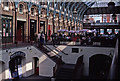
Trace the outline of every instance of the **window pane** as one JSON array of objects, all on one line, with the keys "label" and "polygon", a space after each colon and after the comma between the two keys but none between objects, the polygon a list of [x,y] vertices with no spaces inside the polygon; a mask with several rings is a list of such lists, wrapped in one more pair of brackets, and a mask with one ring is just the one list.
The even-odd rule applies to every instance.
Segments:
[{"label": "window pane", "polygon": [[31,14],[34,15],[34,8],[31,8]]},{"label": "window pane", "polygon": [[21,3],[19,9],[21,10],[18,12],[23,12],[23,5]]}]

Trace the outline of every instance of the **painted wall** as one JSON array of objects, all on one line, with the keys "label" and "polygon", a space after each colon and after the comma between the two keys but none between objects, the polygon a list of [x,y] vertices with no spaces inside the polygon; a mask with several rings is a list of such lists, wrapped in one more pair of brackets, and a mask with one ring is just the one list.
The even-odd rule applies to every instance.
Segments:
[{"label": "painted wall", "polygon": [[[111,51],[112,55],[114,53],[112,52],[114,49],[115,48],[103,47],[88,47],[84,46],[86,47],[82,46],[73,46],[59,45],[60,46],[56,45],[58,49],[59,48],[60,49],[67,54],[69,55],[62,54],[64,53],[60,52],[56,52],[58,51],[55,52],[62,56],[62,59],[65,63],[76,64],[78,58],[83,55],[84,69],[84,75],[87,76],[89,75],[89,58],[94,55],[97,54],[102,54],[109,55]],[[79,53],[72,53],[72,48],[79,48]],[[48,45],[48,47],[49,47],[55,51],[55,47],[51,46],[53,45]]]},{"label": "painted wall", "polygon": [[[21,51],[25,53],[26,54],[25,58],[22,58],[22,71],[23,77],[27,77],[33,74],[34,74],[35,70],[34,72],[34,57],[40,58],[39,59],[39,75],[41,76],[52,77],[53,75],[53,68],[55,65],[55,63],[44,54],[37,49],[35,47],[31,46],[31,50],[29,50],[30,48],[30,46],[28,50],[27,47],[17,48],[11,49],[12,54],[13,54],[18,51]],[[10,53],[9,55],[10,50],[9,49],[7,53],[6,50],[3,50],[2,53],[2,61],[6,62],[5,63],[5,69],[3,73],[5,73],[5,76],[2,78],[7,79],[9,78],[9,73],[10,75],[9,70]]]},{"label": "painted wall", "polygon": [[[31,47],[32,50],[30,50],[30,45],[28,50],[27,47],[17,48],[11,49],[12,54],[13,54],[18,51],[21,51],[25,53],[26,54],[25,58],[22,59],[22,69],[23,77],[26,77],[31,75],[34,74],[34,62],[33,58],[35,57],[39,58],[39,75],[42,76],[52,77],[53,75],[53,68],[55,65],[55,63],[44,54],[41,52],[36,48],[32,46]],[[58,47],[58,48],[62,50],[69,55],[62,54],[64,53],[60,52],[55,51],[60,55],[61,55],[63,60],[65,63],[76,64],[78,58],[82,55],[84,55],[83,59],[84,65],[84,75],[88,76],[89,74],[89,58],[94,55],[97,54],[102,54],[109,55],[111,50],[114,50],[114,48],[110,48],[96,47],[89,47],[75,46],[71,46],[61,45],[56,47]],[[4,70],[3,74],[5,74],[4,79],[8,79],[9,77],[9,69],[10,53],[9,55],[10,50],[9,49],[7,53],[6,50],[2,50],[2,61],[5,62],[4,66]],[[72,53],[72,48],[79,48],[79,53]],[[53,46],[49,45],[49,47],[53,49],[54,50],[56,49]]]},{"label": "painted wall", "polygon": [[2,80],[2,62],[0,60],[0,81]]}]

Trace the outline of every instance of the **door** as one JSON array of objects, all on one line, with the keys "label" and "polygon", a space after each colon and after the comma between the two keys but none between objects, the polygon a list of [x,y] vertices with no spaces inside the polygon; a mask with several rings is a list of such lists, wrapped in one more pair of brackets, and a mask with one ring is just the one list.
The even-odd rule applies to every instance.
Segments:
[{"label": "door", "polygon": [[95,54],[97,55],[92,55],[94,56],[90,57],[89,64],[89,74],[90,78],[95,79],[107,79],[109,73],[110,67],[112,60],[109,56],[101,54]]},{"label": "door", "polygon": [[17,24],[17,41],[23,41],[24,39],[24,22],[22,21],[18,21]]},{"label": "door", "polygon": [[39,75],[39,60],[36,56],[34,59],[35,64],[34,62],[35,66],[35,74],[38,75]]},{"label": "door", "polygon": [[50,40],[51,34],[51,28],[49,24],[48,26],[48,40]]},{"label": "door", "polygon": [[36,29],[36,21],[35,20],[31,20],[30,23],[30,37],[31,41],[34,41],[35,37]]}]

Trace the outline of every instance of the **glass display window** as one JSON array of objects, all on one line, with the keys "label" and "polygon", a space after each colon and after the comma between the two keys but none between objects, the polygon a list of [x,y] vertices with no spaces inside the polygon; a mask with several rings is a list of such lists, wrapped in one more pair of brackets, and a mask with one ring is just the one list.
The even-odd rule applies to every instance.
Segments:
[{"label": "glass display window", "polygon": [[111,34],[112,33],[112,29],[107,29],[108,34]]},{"label": "glass display window", "polygon": [[120,29],[115,29],[115,34],[118,34],[119,30]]},{"label": "glass display window", "polygon": [[104,34],[104,29],[100,29],[100,34]]},{"label": "glass display window", "polygon": [[6,16],[2,16],[2,34],[3,42],[6,41],[4,42],[8,41],[6,42],[12,42],[12,37],[13,39],[12,35],[13,37],[13,27],[12,23],[13,23],[12,17]]}]

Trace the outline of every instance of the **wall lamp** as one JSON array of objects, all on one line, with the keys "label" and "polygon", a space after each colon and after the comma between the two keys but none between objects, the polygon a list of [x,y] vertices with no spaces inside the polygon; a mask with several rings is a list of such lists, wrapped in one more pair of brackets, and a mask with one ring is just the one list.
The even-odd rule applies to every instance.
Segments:
[{"label": "wall lamp", "polygon": [[5,51],[10,54],[9,55],[13,54],[12,53],[10,48]]},{"label": "wall lamp", "polygon": [[26,50],[30,50],[28,51],[32,52],[31,46],[26,48],[28,49]]}]

